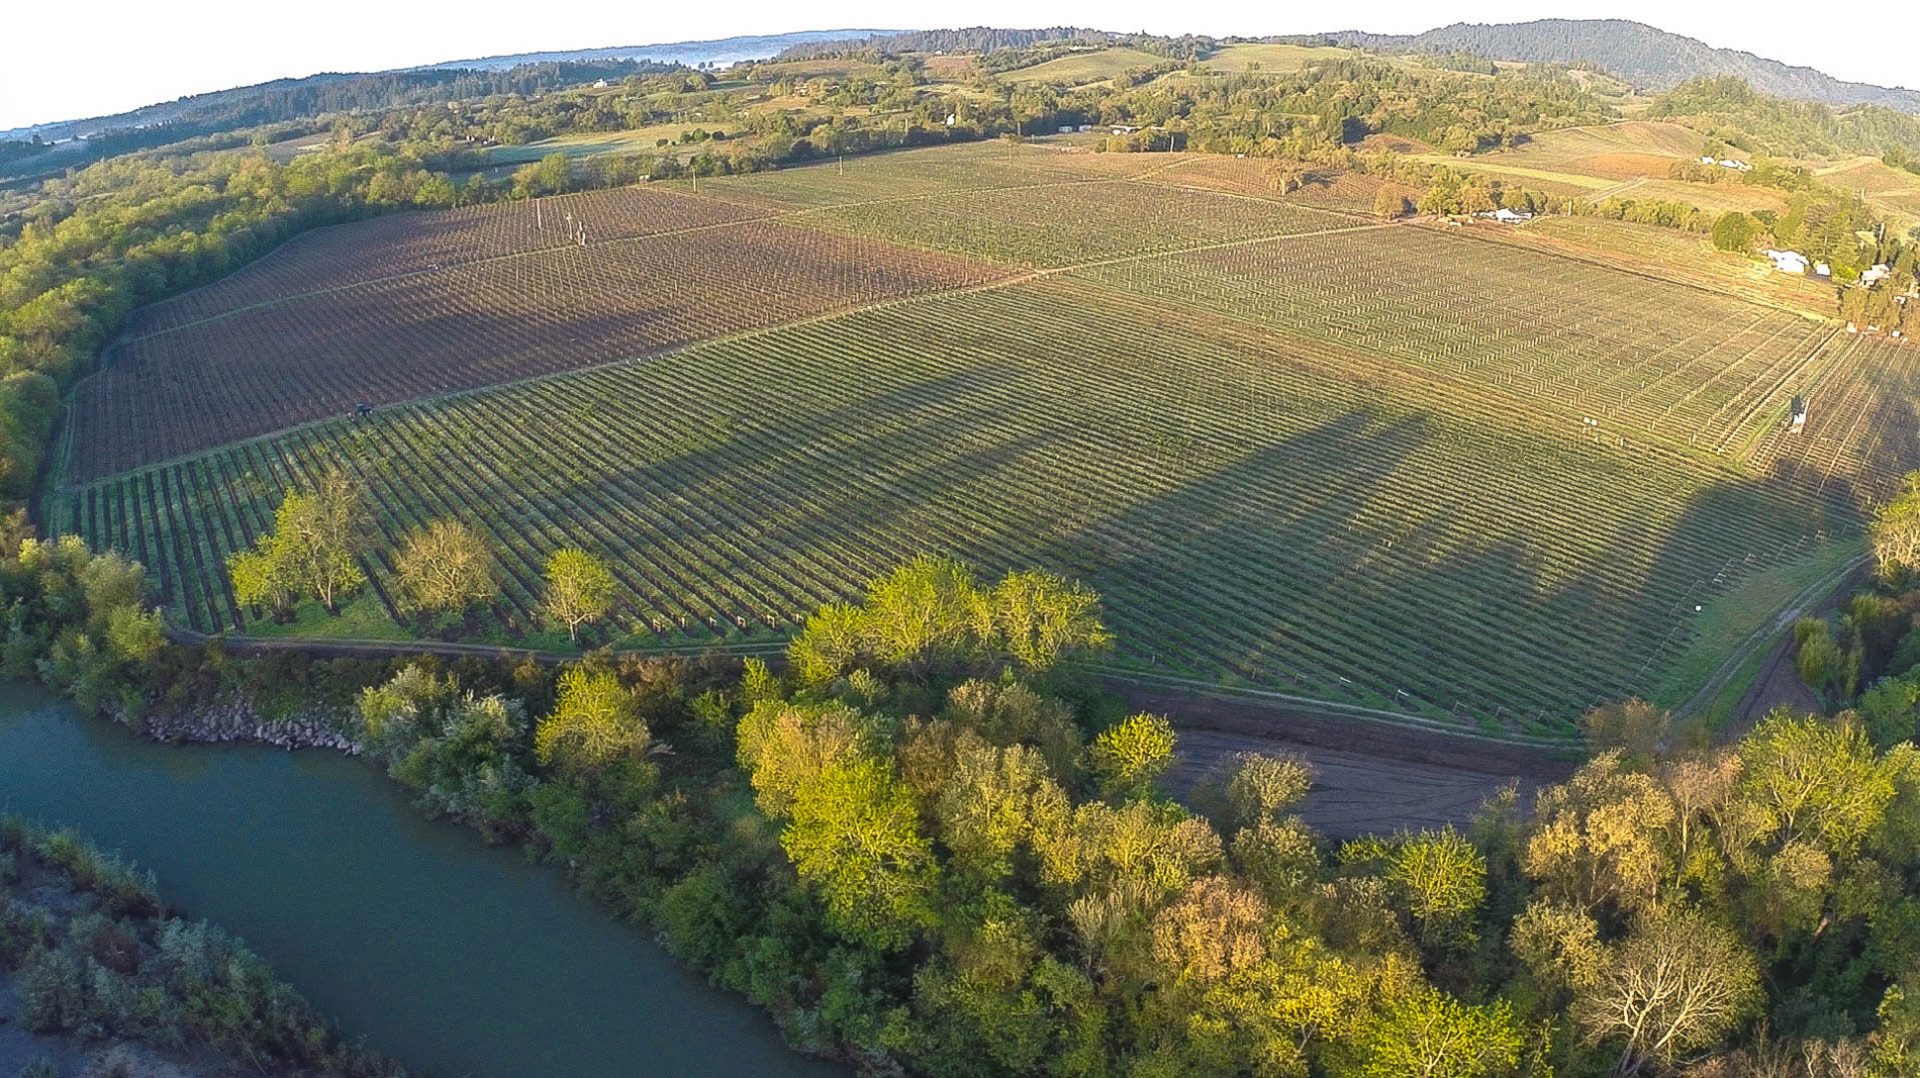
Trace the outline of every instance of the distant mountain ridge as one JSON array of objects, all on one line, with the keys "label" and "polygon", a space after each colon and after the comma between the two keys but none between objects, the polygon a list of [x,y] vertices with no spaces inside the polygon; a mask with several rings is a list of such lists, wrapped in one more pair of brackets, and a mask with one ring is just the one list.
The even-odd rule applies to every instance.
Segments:
[{"label": "distant mountain ridge", "polygon": [[772,58],[790,48],[825,41],[842,41],[892,35],[900,31],[877,29],[836,29],[765,35],[739,36],[709,40],[571,50],[507,54],[426,65],[430,69],[500,70],[531,63],[637,60],[698,66],[705,64],[724,65],[742,61]]},{"label": "distant mountain ridge", "polygon": [[1745,51],[1712,47],[1699,40],[1634,21],[1545,19],[1528,22],[1501,24],[1457,23],[1411,36],[1348,31],[1319,35],[1318,39],[1345,46],[1388,51],[1431,52],[1468,52],[1489,58],[1533,62],[1592,62],[1642,88],[1663,91],[1692,78],[1735,75],[1767,95],[1838,105],[1872,104],[1920,114],[1920,91],[1841,80],[1809,67],[1789,65]]},{"label": "distant mountain ridge", "polygon": [[842,29],[767,35],[740,36],[711,40],[512,54],[437,63],[370,73],[324,73],[302,78],[284,78],[258,84],[191,95],[110,115],[32,125],[0,131],[0,139],[25,139],[37,135],[49,140],[65,139],[94,132],[135,128],[173,122],[194,111],[232,104],[272,94],[317,90],[379,75],[402,80],[416,73],[468,71],[499,72],[531,64],[576,64],[636,61],[697,67],[703,64],[723,65],[740,61],[770,58],[794,46],[825,40],[840,40],[896,33],[888,30]]}]

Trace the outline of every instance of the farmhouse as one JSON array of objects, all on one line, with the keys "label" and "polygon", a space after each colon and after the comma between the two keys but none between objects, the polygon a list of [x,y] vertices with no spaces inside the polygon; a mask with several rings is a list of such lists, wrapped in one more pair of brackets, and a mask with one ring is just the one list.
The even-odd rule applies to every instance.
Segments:
[{"label": "farmhouse", "polygon": [[1829,263],[1822,261],[1813,263],[1813,272],[1817,277],[1827,278],[1831,278],[1831,268]]},{"label": "farmhouse", "polygon": [[1771,260],[1778,271],[1788,273],[1805,274],[1809,266],[1809,258],[1800,252],[1768,249],[1764,253]]},{"label": "farmhouse", "polygon": [[1891,276],[1891,269],[1886,263],[1880,263],[1872,266],[1861,274],[1860,282],[1863,286],[1872,287]]},{"label": "farmhouse", "polygon": [[1112,135],[1127,135],[1135,133],[1140,129],[1134,125],[1114,125],[1111,129]]},{"label": "farmhouse", "polygon": [[1504,207],[1495,211],[1492,215],[1495,220],[1505,223],[1519,223],[1532,220],[1535,214],[1527,211],[1518,211]]}]

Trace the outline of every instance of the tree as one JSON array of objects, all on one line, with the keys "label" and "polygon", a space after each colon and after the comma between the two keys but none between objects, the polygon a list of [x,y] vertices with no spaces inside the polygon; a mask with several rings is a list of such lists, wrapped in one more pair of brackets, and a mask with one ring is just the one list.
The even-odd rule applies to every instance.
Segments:
[{"label": "tree", "polygon": [[1042,674],[1068,655],[1111,648],[1112,636],[1101,621],[1100,598],[1090,589],[1047,572],[1030,570],[1010,572],[994,587],[989,597],[996,646],[1025,670]]},{"label": "tree", "polygon": [[1486,859],[1464,836],[1450,827],[1392,838],[1370,837],[1352,841],[1340,850],[1342,863],[1373,867],[1389,883],[1393,897],[1411,918],[1427,946],[1440,949],[1473,942],[1471,923],[1486,895]]},{"label": "tree", "polygon": [[969,732],[956,747],[952,774],[933,805],[940,833],[956,867],[983,879],[999,879],[1012,873],[1015,850],[1030,842],[1037,820],[1065,818],[1070,807],[1067,795],[1051,780],[1039,751],[1019,745],[1004,748],[990,745]]},{"label": "tree", "polygon": [[542,763],[558,763],[572,770],[595,771],[644,752],[652,739],[645,723],[639,718],[636,700],[612,672],[590,670],[582,664],[568,668],[559,679],[558,696],[554,711],[538,723],[535,732],[535,753]]},{"label": "tree", "polygon": [[870,584],[864,605],[866,645],[878,661],[924,677],[938,661],[965,658],[977,652],[992,616],[986,596],[981,595],[970,571],[955,559],[922,556]]},{"label": "tree", "polygon": [[274,530],[258,538],[254,552],[234,555],[228,563],[238,599],[251,605],[264,603],[282,611],[293,593],[310,593],[321,601],[330,614],[338,611],[338,599],[366,582],[357,560],[363,542],[364,510],[350,476],[338,468],[329,471],[312,493],[288,491],[275,514]]},{"label": "tree", "polygon": [[1621,1043],[1618,1073],[1633,1074],[1652,1062],[1669,1064],[1689,1053],[1712,1046],[1748,1015],[1760,998],[1759,968],[1752,954],[1726,929],[1700,913],[1686,912],[1656,918],[1610,950],[1598,976],[1576,993],[1573,1016],[1593,1044]]},{"label": "tree", "polygon": [[236,602],[245,607],[268,607],[277,619],[284,619],[292,613],[293,588],[282,567],[273,556],[269,544],[267,549],[237,551],[228,557],[227,564]]},{"label": "tree", "polygon": [[1476,1078],[1509,1072],[1518,1062],[1522,1041],[1512,1017],[1511,1005],[1505,1001],[1483,1006],[1468,1006],[1435,988],[1420,986],[1393,1000],[1380,1018],[1369,1027],[1359,1044],[1359,1063],[1353,1073],[1369,1078]]},{"label": "tree", "polygon": [[1270,755],[1247,752],[1234,757],[1234,769],[1226,784],[1225,795],[1234,828],[1247,827],[1273,821],[1305,797],[1311,788],[1313,777],[1311,766],[1300,757]]},{"label": "tree", "polygon": [[1894,773],[1898,762],[1877,757],[1857,722],[1832,723],[1813,716],[1795,716],[1782,709],[1769,716],[1741,743],[1742,768],[1736,795],[1747,811],[1743,816],[1749,842],[1784,845],[1799,840],[1812,842],[1842,860],[1851,856],[1881,822],[1897,791]]},{"label": "tree", "polygon": [[1143,796],[1151,790],[1154,782],[1172,764],[1175,739],[1170,722],[1164,717],[1147,713],[1138,713],[1107,729],[1095,738],[1091,751],[1092,770],[1103,793],[1114,798],[1130,798]]},{"label": "tree", "polygon": [[1883,750],[1913,739],[1920,719],[1920,681],[1910,677],[1886,678],[1861,695],[1857,710],[1864,729],[1876,747]]},{"label": "tree", "polygon": [[1731,211],[1721,215],[1714,223],[1711,232],[1712,243],[1719,250],[1734,252],[1743,252],[1747,251],[1757,230],[1756,222],[1746,214],[1738,211]]},{"label": "tree", "polygon": [[1408,207],[1408,201],[1404,193],[1397,189],[1389,186],[1384,186],[1379,189],[1374,200],[1373,211],[1375,215],[1384,219],[1396,219],[1405,215]]},{"label": "tree", "polygon": [[566,626],[573,641],[577,642],[581,625],[602,619],[612,608],[616,581],[606,565],[588,552],[575,547],[565,547],[555,552],[546,563],[546,591],[542,606],[548,617]]},{"label": "tree", "polygon": [[1622,702],[1606,704],[1591,709],[1581,718],[1581,726],[1590,750],[1597,753],[1613,750],[1621,750],[1626,761],[1639,764],[1649,764],[1669,732],[1670,716],[1665,710],[1636,698]]},{"label": "tree", "polygon": [[493,551],[478,530],[456,519],[439,519],[408,532],[395,559],[396,585],[403,608],[423,613],[460,612],[474,604],[490,600],[497,592]]},{"label": "tree", "polygon": [[910,791],[895,779],[890,762],[860,754],[831,762],[793,796],[790,820],[780,838],[801,880],[821,889],[829,922],[846,937],[886,951],[906,945],[916,928],[932,923],[934,916],[929,900],[938,873],[930,845],[919,831],[919,810]]},{"label": "tree", "polygon": [[1894,582],[1920,568],[1920,472],[1907,474],[1902,492],[1876,509],[1869,527],[1873,551],[1881,577]]}]

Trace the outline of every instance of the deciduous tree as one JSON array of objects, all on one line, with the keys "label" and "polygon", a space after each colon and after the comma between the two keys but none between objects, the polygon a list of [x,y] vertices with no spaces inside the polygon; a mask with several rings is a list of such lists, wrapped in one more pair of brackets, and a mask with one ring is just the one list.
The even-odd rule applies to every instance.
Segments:
[{"label": "deciduous tree", "polygon": [[1728,930],[1705,916],[1691,911],[1656,917],[1611,949],[1599,975],[1575,996],[1573,1017],[1591,1041],[1621,1045],[1618,1073],[1633,1074],[1653,1062],[1666,1064],[1716,1043],[1749,1014],[1760,999],[1759,969],[1753,955]]},{"label": "deciduous tree", "polygon": [[580,626],[603,618],[612,609],[615,587],[614,576],[605,564],[588,552],[576,547],[566,547],[555,552],[548,560],[546,567],[546,586],[543,607],[548,617],[567,627],[571,639],[577,642]]},{"label": "deciduous tree", "polygon": [[1920,570],[1920,472],[1908,474],[1901,493],[1876,508],[1869,530],[1873,552],[1881,577],[1892,580]]},{"label": "deciduous tree", "polygon": [[557,701],[553,712],[538,723],[535,732],[535,752],[542,763],[556,763],[573,770],[594,771],[643,753],[652,739],[646,724],[639,718],[635,699],[612,672],[591,670],[582,664],[569,667],[559,678]]},{"label": "deciduous tree", "polygon": [[476,529],[457,519],[441,518],[408,532],[395,559],[396,583],[404,608],[421,613],[457,613],[494,597],[497,592],[494,555],[485,537]]},{"label": "deciduous tree", "polygon": [[1175,739],[1171,724],[1166,717],[1145,713],[1138,713],[1100,733],[1094,740],[1091,750],[1091,767],[1102,791],[1108,796],[1119,798],[1142,797],[1152,790],[1153,784],[1172,763]]}]

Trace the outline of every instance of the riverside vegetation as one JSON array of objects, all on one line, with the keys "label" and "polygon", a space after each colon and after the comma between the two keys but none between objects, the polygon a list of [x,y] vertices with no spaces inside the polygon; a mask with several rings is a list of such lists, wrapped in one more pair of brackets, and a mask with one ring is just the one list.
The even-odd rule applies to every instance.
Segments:
[{"label": "riverside vegetation", "polygon": [[[266,963],[217,927],[181,918],[165,906],[152,878],[70,831],[43,829],[15,816],[0,816],[0,979],[11,982],[18,1022],[30,1035],[71,1038],[84,1046],[109,1045],[93,1055],[102,1074],[117,1068],[186,1066],[194,1073],[262,1073],[349,1078],[402,1075],[400,1067],[369,1050],[344,1043],[292,988],[276,980]],[[20,1072],[37,1078],[51,1078],[59,1072],[44,1058]]]},{"label": "riverside vegetation", "polygon": [[[1504,795],[1467,826],[1328,843],[1292,812],[1313,782],[1308,766],[1284,755],[1243,755],[1177,804],[1157,786],[1178,744],[1167,717],[1128,713],[1074,671],[1110,642],[1094,595],[1048,574],[1019,573],[987,586],[954,562],[922,558],[874,582],[862,602],[821,609],[793,641],[783,673],[755,660],[591,656],[556,670],[529,663],[224,658],[217,648],[160,647],[103,675],[45,659],[37,668],[55,687],[84,687],[134,725],[238,693],[303,708],[330,701],[371,756],[417,793],[422,806],[560,865],[618,917],[651,926],[674,953],[772,1012],[796,1047],[846,1059],[873,1073],[1527,1075],[1760,1074],[1784,1059],[1813,1061],[1794,1073],[1901,1075],[1917,1065],[1919,954],[1905,926],[1920,902],[1920,750],[1904,739],[1881,751],[1859,717],[1775,714],[1731,746],[1679,746],[1658,709],[1635,702],[1596,709],[1584,723],[1596,754],[1566,785],[1540,790],[1530,810]],[[0,581],[13,604],[43,603],[67,648],[112,628],[115,613],[85,600],[84,578],[105,574],[71,542],[64,561],[29,545]]]}]

